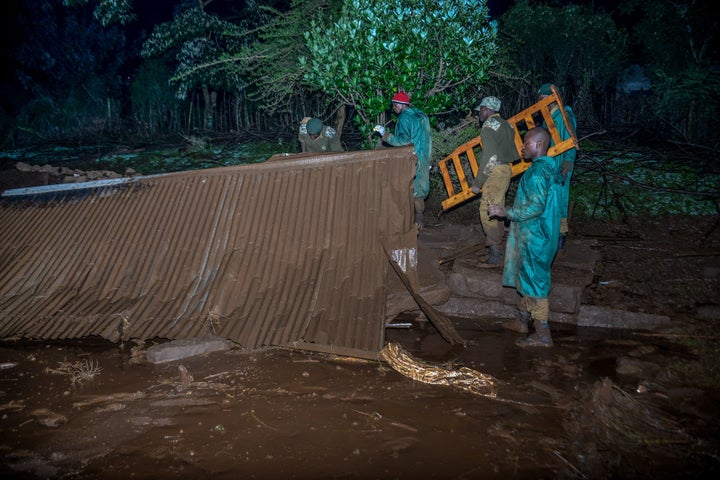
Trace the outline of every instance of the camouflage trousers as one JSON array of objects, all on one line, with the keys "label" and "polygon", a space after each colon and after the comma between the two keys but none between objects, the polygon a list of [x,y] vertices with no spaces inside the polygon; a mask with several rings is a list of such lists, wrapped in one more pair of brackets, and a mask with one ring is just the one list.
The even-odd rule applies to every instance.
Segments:
[{"label": "camouflage trousers", "polygon": [[518,308],[520,311],[529,312],[530,316],[533,320],[543,321],[547,322],[549,318],[549,301],[547,297],[541,298],[522,297],[519,301]]},{"label": "camouflage trousers", "polygon": [[483,185],[479,210],[482,227],[486,237],[485,246],[499,246],[503,244],[504,228],[504,220],[495,218],[491,219],[488,213],[488,202],[505,207],[505,199],[511,178],[512,174],[511,166],[507,164],[496,165]]}]

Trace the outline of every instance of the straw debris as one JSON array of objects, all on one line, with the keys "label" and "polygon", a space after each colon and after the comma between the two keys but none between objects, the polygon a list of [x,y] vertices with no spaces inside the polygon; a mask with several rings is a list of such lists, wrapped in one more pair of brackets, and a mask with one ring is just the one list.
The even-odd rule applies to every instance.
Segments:
[{"label": "straw debris", "polygon": [[380,352],[383,359],[396,371],[414,380],[424,383],[438,385],[447,385],[479,395],[495,398],[497,394],[496,389],[496,380],[491,376],[466,367],[455,369],[433,365],[423,361],[415,359],[398,344],[388,342]]}]

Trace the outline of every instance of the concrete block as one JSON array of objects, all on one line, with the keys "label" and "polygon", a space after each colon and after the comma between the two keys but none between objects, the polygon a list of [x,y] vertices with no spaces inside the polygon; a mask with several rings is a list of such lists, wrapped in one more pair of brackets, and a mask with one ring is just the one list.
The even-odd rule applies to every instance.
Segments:
[{"label": "concrete block", "polygon": [[703,320],[709,320],[716,321],[720,320],[720,306],[716,305],[707,305],[703,306],[697,307],[697,315],[698,319]]},{"label": "concrete block", "polygon": [[163,344],[155,345],[147,349],[146,354],[147,360],[151,363],[163,363],[213,352],[228,350],[232,347],[232,343],[226,339],[218,337],[209,336],[200,338],[175,340]]},{"label": "concrete block", "polygon": [[601,258],[601,254],[597,249],[597,241],[584,239],[580,240],[570,236],[567,241],[567,245],[565,249],[558,252],[553,264],[553,269],[560,268],[564,268],[588,272],[592,272]]},{"label": "concrete block", "polygon": [[552,312],[575,313],[579,310],[581,297],[584,287],[553,283],[549,295],[549,307]]},{"label": "concrete block", "polygon": [[[416,301],[409,291],[405,290],[404,292],[387,293],[386,306],[386,319],[391,319],[403,312],[418,310],[420,309]],[[444,303],[450,298],[452,293],[450,288],[446,284],[442,283],[422,288],[418,292],[422,299],[431,305],[436,305]]]},{"label": "concrete block", "polygon": [[515,306],[502,303],[502,302],[469,297],[451,297],[447,302],[435,308],[446,315],[462,317],[483,317],[506,318],[514,318],[516,310]]},{"label": "concrete block", "polygon": [[583,305],[579,309],[577,317],[577,326],[583,326],[624,329],[640,329],[651,330],[670,325],[671,321],[669,316],[632,312],[604,307],[587,305]]},{"label": "concrete block", "polygon": [[463,266],[453,268],[453,272],[448,275],[448,285],[455,294],[460,296],[489,299],[499,299],[503,297],[502,274],[502,268],[482,269],[475,269]]}]

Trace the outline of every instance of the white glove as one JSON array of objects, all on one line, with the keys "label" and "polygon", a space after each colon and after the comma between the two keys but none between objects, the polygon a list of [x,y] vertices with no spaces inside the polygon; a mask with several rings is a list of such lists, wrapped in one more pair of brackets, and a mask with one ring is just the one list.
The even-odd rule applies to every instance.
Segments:
[{"label": "white glove", "polygon": [[373,131],[379,133],[381,137],[385,135],[385,127],[381,125],[376,125],[373,129]]},{"label": "white glove", "polygon": [[301,121],[299,128],[299,133],[302,134],[307,134],[307,125],[308,121],[313,117],[304,117]]}]

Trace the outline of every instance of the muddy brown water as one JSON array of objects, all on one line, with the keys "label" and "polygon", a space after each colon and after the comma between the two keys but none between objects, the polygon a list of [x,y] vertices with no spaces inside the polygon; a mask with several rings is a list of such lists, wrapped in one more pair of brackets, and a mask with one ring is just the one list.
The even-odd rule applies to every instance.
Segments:
[{"label": "muddy brown water", "polygon": [[[388,329],[385,340],[396,342],[418,359],[452,368],[464,366],[495,377],[498,397],[492,399],[448,386],[419,383],[399,374],[386,364],[283,349],[231,350],[160,365],[136,363],[138,345],[116,345],[93,339],[65,343],[0,341],[0,475],[2,479],[255,478],[339,479],[350,478],[415,479],[554,478],[611,479],[642,478],[717,478],[720,473],[720,386],[711,382],[718,377],[718,299],[720,231],[716,217],[631,218],[624,222],[574,221],[572,233],[596,238],[603,258],[595,273],[607,286],[594,285],[584,293],[586,302],[622,310],[671,315],[674,330],[667,335],[552,324],[556,346],[548,350],[519,350],[514,344],[517,334],[502,329],[498,318],[453,319],[461,335],[472,342],[466,348],[448,345],[432,326],[411,316],[399,320],[413,324],[411,329]],[[49,183],[45,174],[2,170],[0,190]],[[71,375],[71,366],[83,367],[85,376]],[[478,223],[474,208],[468,222]]]},{"label": "muddy brown water", "polygon": [[[555,325],[556,348],[523,350],[513,345],[518,334],[504,330],[495,319],[452,319],[462,336],[472,342],[466,347],[450,346],[429,323],[406,317],[411,329],[387,329],[386,341],[399,343],[408,353],[427,362],[452,367],[465,366],[493,376],[497,382],[497,399],[480,396],[449,386],[424,384],[405,377],[382,363],[284,349],[230,350],[158,365],[134,362],[134,348],[90,340],[70,343],[3,342],[0,347],[1,478],[71,478],[76,479],[155,478],[462,478],[677,478],[718,473],[717,457],[695,454],[690,443],[713,441],[713,409],[717,399],[708,391],[685,392],[677,402],[651,382],[651,374],[623,375],[617,372],[617,358],[634,358],[658,367],[688,353],[676,345],[650,342],[631,333]],[[682,425],[674,425],[634,443],[619,434],[614,448],[596,423],[587,397],[603,378],[619,392],[657,407],[655,420],[687,403]],[[76,379],[61,370],[71,364],[100,367],[92,379]]]}]

